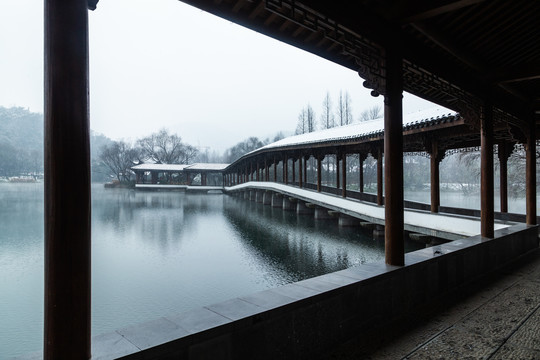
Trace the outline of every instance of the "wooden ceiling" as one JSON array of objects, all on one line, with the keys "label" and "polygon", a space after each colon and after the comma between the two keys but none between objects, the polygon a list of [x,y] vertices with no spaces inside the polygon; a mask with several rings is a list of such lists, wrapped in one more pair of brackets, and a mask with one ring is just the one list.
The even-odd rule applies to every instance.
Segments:
[{"label": "wooden ceiling", "polygon": [[403,55],[404,90],[459,112],[474,121],[482,104],[489,102],[495,106],[495,120],[523,128],[530,122],[540,123],[540,0],[386,0],[328,1],[306,0],[180,0],[189,4],[359,72],[366,81],[365,86],[384,93],[385,75],[385,51],[390,47],[399,47]]}]

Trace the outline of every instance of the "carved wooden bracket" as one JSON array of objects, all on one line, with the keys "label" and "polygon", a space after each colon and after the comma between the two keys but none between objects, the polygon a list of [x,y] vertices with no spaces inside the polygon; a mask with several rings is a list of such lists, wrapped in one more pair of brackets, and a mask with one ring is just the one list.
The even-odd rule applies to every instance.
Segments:
[{"label": "carved wooden bracket", "polygon": [[97,5],[97,3],[100,1],[98,0],[88,0],[88,9],[93,11],[94,10],[96,9]]}]

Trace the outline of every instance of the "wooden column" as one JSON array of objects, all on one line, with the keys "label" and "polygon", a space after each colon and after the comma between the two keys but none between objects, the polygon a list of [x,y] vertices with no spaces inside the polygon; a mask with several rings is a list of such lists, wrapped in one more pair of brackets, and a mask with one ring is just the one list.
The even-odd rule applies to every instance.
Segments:
[{"label": "wooden column", "polygon": [[481,110],[481,185],[481,236],[490,238],[494,238],[494,181],[493,158],[493,124],[492,107],[490,103],[485,103]]},{"label": "wooden column", "polygon": [[60,0],[45,0],[44,85],[44,159],[45,163],[44,198],[45,209],[44,226],[45,255],[44,264],[45,279],[44,312],[44,359],[90,359],[91,265],[91,210],[88,81],[88,19],[87,0],[64,1]]},{"label": "wooden column", "polygon": [[382,149],[378,149],[377,154],[377,205],[382,206],[383,204],[383,153]]},{"label": "wooden column", "polygon": [[308,162],[310,157],[306,157],[308,158],[304,158],[304,184],[307,184],[307,162]]},{"label": "wooden column", "polygon": [[431,181],[431,213],[438,213],[440,205],[440,183],[439,160],[439,152],[438,143],[434,138],[431,143],[430,155]]},{"label": "wooden column", "polygon": [[321,177],[322,163],[322,159],[321,157],[317,157],[317,191],[320,192],[321,192]]},{"label": "wooden column", "polygon": [[295,171],[296,173],[295,166],[295,161],[296,161],[294,157],[292,159],[292,182],[294,185],[296,178]]},{"label": "wooden column", "polygon": [[537,224],[536,184],[536,144],[535,123],[531,121],[530,129],[528,129],[527,139],[527,143],[525,148],[526,152],[526,223],[529,225],[535,225]]},{"label": "wooden column", "polygon": [[267,162],[267,160],[265,157],[264,168],[264,174],[265,174],[264,178],[267,183],[269,180],[269,166]]},{"label": "wooden column", "polygon": [[284,155],[283,162],[283,182],[284,184],[288,184],[288,159],[286,155]]},{"label": "wooden column", "polygon": [[342,197],[346,198],[346,173],[347,171],[346,166],[347,160],[346,162],[347,157],[346,154],[343,154],[342,157]]},{"label": "wooden column", "polygon": [[256,167],[256,181],[260,181],[260,168],[259,163],[257,160]]},{"label": "wooden column", "polygon": [[336,172],[336,188],[339,189],[340,187],[340,171],[339,167],[340,159],[340,155],[338,154],[336,154],[336,162],[335,166]]},{"label": "wooden column", "polygon": [[364,192],[364,180],[363,165],[366,157],[360,153],[359,154],[359,192],[362,193]]},{"label": "wooden column", "polygon": [[500,210],[503,214],[508,212],[508,190],[507,176],[508,170],[507,164],[510,153],[509,152],[509,144],[504,141],[498,142],[498,153],[500,178],[499,176],[500,184]]},{"label": "wooden column", "polygon": [[404,265],[404,242],[403,233],[404,229],[403,164],[402,103],[402,59],[398,42],[386,49],[386,62],[387,68],[386,91],[384,102],[384,155],[385,166],[384,170],[385,192],[385,260],[387,264],[400,266]]},{"label": "wooden column", "polygon": [[299,158],[299,187],[302,188],[303,186],[303,158],[301,155]]},{"label": "wooden column", "polygon": [[277,162],[275,156],[274,159],[274,182],[277,182]]}]

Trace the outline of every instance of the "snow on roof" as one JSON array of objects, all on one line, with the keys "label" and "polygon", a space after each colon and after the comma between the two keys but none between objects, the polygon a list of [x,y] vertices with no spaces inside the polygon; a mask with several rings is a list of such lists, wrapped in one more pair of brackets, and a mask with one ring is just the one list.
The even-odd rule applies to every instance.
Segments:
[{"label": "snow on roof", "polygon": [[197,163],[189,165],[185,164],[153,164],[148,163],[144,164],[140,164],[132,167],[131,170],[152,171],[172,171],[195,170],[211,170],[219,171],[223,170],[230,164],[208,163]]},{"label": "snow on roof", "polygon": [[223,170],[229,166],[229,164],[213,163],[194,163],[196,164],[189,165],[187,169],[190,170],[212,170],[219,171]]},{"label": "snow on roof", "polygon": [[[272,143],[248,153],[249,154],[263,150],[282,147],[323,142],[352,139],[364,137],[374,134],[380,133],[384,131],[384,117],[379,119],[371,120],[353,124],[293,136],[282,139],[276,142]],[[455,116],[457,113],[441,107],[436,107],[429,109],[420,111],[403,116],[403,127],[405,128],[442,118]]]},{"label": "snow on roof", "polygon": [[152,164],[146,163],[148,164],[140,164],[132,167],[131,169],[133,170],[154,171],[181,171],[188,167],[189,167],[189,165],[181,164]]}]

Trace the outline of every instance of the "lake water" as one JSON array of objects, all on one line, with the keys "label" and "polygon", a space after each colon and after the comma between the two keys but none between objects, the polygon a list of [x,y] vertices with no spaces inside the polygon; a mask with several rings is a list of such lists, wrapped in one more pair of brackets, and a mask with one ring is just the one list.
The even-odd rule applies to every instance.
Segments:
[{"label": "lake water", "polygon": [[[169,314],[180,312],[247,294],[384,258],[384,240],[372,240],[370,235],[357,229],[338,228],[337,222],[315,222],[312,216],[303,216],[226,195],[199,195],[176,192],[137,192],[130,190],[105,189],[100,185],[92,185],[92,334],[99,334]],[[41,349],[43,334],[43,184],[0,184],[0,359]],[[407,243],[407,250],[415,250],[419,245]]]}]

